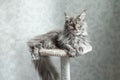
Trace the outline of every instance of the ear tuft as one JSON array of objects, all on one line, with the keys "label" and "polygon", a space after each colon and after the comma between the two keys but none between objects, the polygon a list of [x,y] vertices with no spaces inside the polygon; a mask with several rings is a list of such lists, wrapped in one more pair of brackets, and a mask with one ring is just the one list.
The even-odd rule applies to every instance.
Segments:
[{"label": "ear tuft", "polygon": [[64,12],[65,18],[65,20],[69,20],[69,17],[66,12]]},{"label": "ear tuft", "polygon": [[80,20],[84,20],[86,16],[86,10],[83,10],[81,14],[76,18],[79,18]]}]

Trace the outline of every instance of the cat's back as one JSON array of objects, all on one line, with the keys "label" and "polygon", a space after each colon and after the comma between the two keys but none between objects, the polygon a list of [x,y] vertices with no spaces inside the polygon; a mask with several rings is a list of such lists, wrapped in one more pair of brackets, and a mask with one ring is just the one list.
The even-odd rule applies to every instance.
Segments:
[{"label": "cat's back", "polygon": [[39,43],[39,42],[47,40],[47,41],[50,40],[54,39],[61,31],[62,33],[62,30],[54,30],[52,31],[51,31],[47,33],[36,36],[29,40],[28,43],[29,46],[33,46]]}]

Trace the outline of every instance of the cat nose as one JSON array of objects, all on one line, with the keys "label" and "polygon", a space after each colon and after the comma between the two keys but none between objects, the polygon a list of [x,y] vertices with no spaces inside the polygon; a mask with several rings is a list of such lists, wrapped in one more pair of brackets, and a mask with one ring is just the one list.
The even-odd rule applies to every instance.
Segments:
[{"label": "cat nose", "polygon": [[77,32],[80,30],[76,29],[76,33]]}]

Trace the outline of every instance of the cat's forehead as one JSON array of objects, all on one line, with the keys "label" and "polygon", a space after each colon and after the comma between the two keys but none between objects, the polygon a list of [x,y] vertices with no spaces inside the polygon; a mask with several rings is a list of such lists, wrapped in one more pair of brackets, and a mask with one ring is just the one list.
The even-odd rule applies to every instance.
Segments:
[{"label": "cat's forehead", "polygon": [[70,21],[74,21],[76,19],[74,17],[70,17],[69,20]]},{"label": "cat's forehead", "polygon": [[70,17],[69,20],[69,22],[75,22],[76,21],[75,17]]},{"label": "cat's forehead", "polygon": [[79,23],[84,23],[79,19],[74,17],[70,17],[69,19],[69,23],[76,23],[74,24]]}]

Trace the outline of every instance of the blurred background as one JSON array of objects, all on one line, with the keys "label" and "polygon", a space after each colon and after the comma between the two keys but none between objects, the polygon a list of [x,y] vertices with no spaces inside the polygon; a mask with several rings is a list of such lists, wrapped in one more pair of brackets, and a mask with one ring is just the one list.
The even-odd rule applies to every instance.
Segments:
[{"label": "blurred background", "polygon": [[[59,28],[63,29],[64,21],[64,12],[68,13],[69,15],[76,16],[80,14],[83,9],[87,9],[87,13],[88,31],[92,46],[93,46],[93,51],[87,54],[77,58],[71,59],[71,80],[120,80],[120,26],[120,0],[0,0],[0,80],[39,80],[38,74],[35,70],[31,60],[31,56],[28,50],[28,48],[26,42],[33,37],[47,32],[54,29]],[[52,59],[57,68],[60,74],[60,65],[58,65],[59,59],[60,58],[54,57]]]}]

